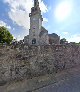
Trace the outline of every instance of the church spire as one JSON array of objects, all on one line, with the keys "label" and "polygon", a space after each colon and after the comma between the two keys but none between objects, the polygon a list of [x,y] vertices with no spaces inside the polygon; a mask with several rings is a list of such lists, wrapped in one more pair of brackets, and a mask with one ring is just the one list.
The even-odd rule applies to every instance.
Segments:
[{"label": "church spire", "polygon": [[35,14],[39,14],[41,17],[42,19],[41,11],[39,5],[39,1],[38,0],[34,0],[34,7],[31,8],[31,14],[30,12],[29,17]]},{"label": "church spire", "polygon": [[39,4],[38,0],[34,0],[34,7],[39,6]]}]

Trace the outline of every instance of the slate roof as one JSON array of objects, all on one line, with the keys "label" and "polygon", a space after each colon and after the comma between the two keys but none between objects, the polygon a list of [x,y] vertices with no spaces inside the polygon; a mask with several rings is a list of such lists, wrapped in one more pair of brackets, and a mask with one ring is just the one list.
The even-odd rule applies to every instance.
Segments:
[{"label": "slate roof", "polygon": [[49,34],[49,37],[57,37],[59,36],[55,33],[51,33],[53,34]]}]

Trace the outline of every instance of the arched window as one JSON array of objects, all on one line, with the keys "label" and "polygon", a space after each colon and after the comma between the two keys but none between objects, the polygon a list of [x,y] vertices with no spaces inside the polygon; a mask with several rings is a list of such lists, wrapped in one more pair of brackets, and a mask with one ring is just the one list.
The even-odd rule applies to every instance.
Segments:
[{"label": "arched window", "polygon": [[36,44],[36,40],[35,37],[32,41],[32,44]]}]

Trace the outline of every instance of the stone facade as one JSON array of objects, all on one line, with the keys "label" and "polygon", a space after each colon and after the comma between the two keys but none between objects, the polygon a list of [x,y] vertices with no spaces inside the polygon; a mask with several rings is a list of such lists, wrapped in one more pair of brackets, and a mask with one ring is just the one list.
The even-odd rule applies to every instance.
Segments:
[{"label": "stone facade", "polygon": [[80,46],[74,45],[54,45],[38,46],[32,46],[22,45],[20,46],[19,44],[19,46],[13,49],[12,47],[0,47],[0,85],[2,85],[6,83],[7,81],[16,80],[21,80],[25,78],[30,78],[39,76],[47,74],[56,73],[58,71],[59,71],[69,68],[73,67],[80,64]]},{"label": "stone facade", "polygon": [[56,35],[58,34],[53,33],[48,35],[49,37],[49,44],[58,44],[59,46],[60,42],[60,36]]},{"label": "stone facade", "polygon": [[39,35],[40,39],[40,45],[44,45],[49,44],[49,40],[48,31],[43,27],[41,27],[41,31]]}]

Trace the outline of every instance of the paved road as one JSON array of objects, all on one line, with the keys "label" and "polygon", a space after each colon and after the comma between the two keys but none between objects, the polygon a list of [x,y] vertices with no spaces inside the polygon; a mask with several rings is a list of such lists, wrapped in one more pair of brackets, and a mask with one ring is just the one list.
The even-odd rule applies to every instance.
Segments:
[{"label": "paved road", "polygon": [[76,71],[75,74],[73,71],[73,74],[70,74],[70,77],[64,81],[63,80],[58,82],[59,83],[53,84],[48,86],[35,91],[33,92],[80,92],[80,71]]}]

